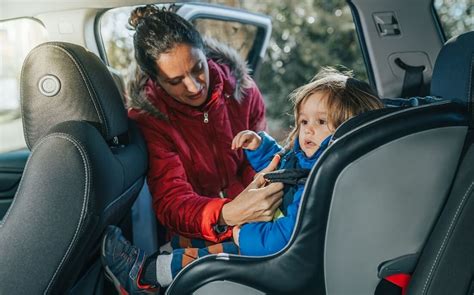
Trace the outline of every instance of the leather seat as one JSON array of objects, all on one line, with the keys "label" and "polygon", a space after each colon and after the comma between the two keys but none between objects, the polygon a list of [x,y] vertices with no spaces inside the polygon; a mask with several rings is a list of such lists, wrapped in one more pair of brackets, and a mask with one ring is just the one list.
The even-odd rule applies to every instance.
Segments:
[{"label": "leather seat", "polygon": [[[386,261],[410,254],[416,257],[422,250],[445,204],[458,168],[469,127],[469,114],[463,97],[456,93],[449,95],[450,81],[436,78],[438,70],[443,72],[444,62],[440,60],[434,70],[433,94],[438,94],[437,89],[448,89],[442,93],[446,98],[461,98],[458,102],[446,101],[416,107],[378,110],[368,115],[354,118],[342,125],[336,132],[335,141],[322,156],[311,172],[303,195],[296,227],[289,243],[284,249],[274,255],[262,257],[249,257],[221,254],[201,258],[182,270],[168,289],[166,294],[243,294],[373,294],[380,279],[377,272],[380,265]],[[442,51],[440,59],[445,59]]]},{"label": "leather seat", "polygon": [[67,43],[52,42],[43,44],[32,50],[24,62],[21,78],[21,102],[25,139],[31,152],[15,198],[0,227],[0,294],[37,294],[92,293],[83,286],[96,286],[100,276],[99,247],[102,233],[107,225],[120,223],[130,211],[132,205],[143,184],[147,165],[146,145],[134,124],[128,120],[120,93],[106,67],[97,56],[80,46]]}]

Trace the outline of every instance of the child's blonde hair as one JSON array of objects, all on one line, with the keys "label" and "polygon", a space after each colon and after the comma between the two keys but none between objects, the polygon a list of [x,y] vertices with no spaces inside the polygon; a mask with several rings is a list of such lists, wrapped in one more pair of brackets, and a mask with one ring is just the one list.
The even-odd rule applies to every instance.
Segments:
[{"label": "child's blonde hair", "polygon": [[378,97],[367,83],[353,78],[352,72],[342,72],[330,67],[325,67],[308,83],[294,90],[290,95],[290,99],[294,105],[295,126],[287,138],[286,148],[289,149],[293,147],[293,143],[299,132],[299,110],[302,104],[306,101],[308,97],[317,92],[321,92],[325,94],[325,101],[328,113],[328,122],[329,126],[335,129],[340,126],[343,122],[354,116],[367,111],[382,108],[383,104]]}]

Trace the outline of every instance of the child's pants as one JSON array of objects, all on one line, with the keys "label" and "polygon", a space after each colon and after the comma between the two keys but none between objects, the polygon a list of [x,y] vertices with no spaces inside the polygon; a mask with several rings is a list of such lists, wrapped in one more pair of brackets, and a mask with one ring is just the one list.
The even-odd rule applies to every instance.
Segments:
[{"label": "child's pants", "polygon": [[[230,241],[217,244],[202,240],[196,239],[192,239],[176,236],[171,239],[171,248],[173,249],[171,253],[171,274],[173,279],[177,275],[180,270],[190,263],[201,257],[212,254],[224,253],[233,254],[239,254],[239,248],[234,242]],[[168,267],[166,266],[158,266],[161,267]]]}]

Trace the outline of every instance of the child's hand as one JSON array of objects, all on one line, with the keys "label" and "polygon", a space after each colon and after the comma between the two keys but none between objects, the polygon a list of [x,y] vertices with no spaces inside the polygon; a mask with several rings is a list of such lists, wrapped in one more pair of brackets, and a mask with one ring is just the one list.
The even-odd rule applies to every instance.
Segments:
[{"label": "child's hand", "polygon": [[260,136],[256,133],[250,130],[246,130],[239,132],[234,138],[231,146],[232,150],[234,150],[240,148],[252,150],[256,150],[260,145],[262,140]]}]

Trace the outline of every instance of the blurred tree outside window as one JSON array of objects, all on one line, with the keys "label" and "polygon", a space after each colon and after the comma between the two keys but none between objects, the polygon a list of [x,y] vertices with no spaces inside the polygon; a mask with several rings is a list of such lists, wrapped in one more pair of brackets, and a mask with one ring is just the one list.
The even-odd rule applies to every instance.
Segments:
[{"label": "blurred tree outside window", "polygon": [[433,4],[435,9],[438,14],[440,21],[447,39],[469,31],[474,31],[474,4],[473,0],[434,0]]},{"label": "blurred tree outside window", "polygon": [[2,97],[0,101],[0,153],[16,150],[26,147],[26,145],[23,134],[23,130],[20,112],[20,75],[23,62],[30,50],[39,44],[47,41],[47,33],[41,23],[32,19],[24,18],[0,22],[0,86]]},{"label": "blurred tree outside window", "polygon": [[243,59],[247,59],[248,54],[255,40],[257,32],[257,27],[251,25],[243,24],[237,22],[209,19],[199,19],[199,18],[192,21],[192,22],[203,37],[208,37],[216,39],[223,43],[224,43],[237,50]]}]

